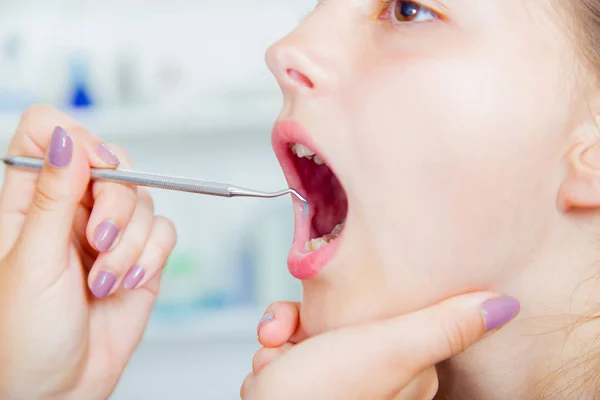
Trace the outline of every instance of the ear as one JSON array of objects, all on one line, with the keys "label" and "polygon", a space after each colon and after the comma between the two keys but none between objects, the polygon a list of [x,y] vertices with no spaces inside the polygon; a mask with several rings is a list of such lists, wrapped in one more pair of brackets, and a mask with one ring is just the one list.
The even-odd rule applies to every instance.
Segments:
[{"label": "ear", "polygon": [[589,126],[586,133],[578,135],[577,143],[571,149],[567,155],[566,160],[567,164],[567,171],[559,191],[558,198],[558,207],[562,212],[566,212],[572,209],[600,209],[600,140],[598,136],[598,127],[594,124],[593,128],[597,131],[590,135]]}]

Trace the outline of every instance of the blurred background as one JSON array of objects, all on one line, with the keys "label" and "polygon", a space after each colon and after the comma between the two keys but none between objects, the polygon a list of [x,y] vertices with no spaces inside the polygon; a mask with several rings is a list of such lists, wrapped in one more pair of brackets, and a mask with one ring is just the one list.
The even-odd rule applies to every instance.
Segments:
[{"label": "blurred background", "polygon": [[[270,129],[283,104],[280,93],[263,60],[266,47],[290,31],[314,6],[315,0],[255,0],[251,1],[159,0],[0,0],[0,145],[4,153],[22,112],[34,103],[48,103],[73,115],[104,140],[128,149],[138,170],[218,180],[249,187],[275,191],[287,186],[270,146]],[[290,277],[285,264],[294,229],[290,198],[264,200],[215,198],[153,190],[157,213],[170,217],[179,229],[179,243],[166,269],[161,293],[148,332],[112,399],[239,399],[239,386],[250,369],[252,355],[258,348],[255,330],[264,308],[274,300],[300,300],[300,285]]]}]

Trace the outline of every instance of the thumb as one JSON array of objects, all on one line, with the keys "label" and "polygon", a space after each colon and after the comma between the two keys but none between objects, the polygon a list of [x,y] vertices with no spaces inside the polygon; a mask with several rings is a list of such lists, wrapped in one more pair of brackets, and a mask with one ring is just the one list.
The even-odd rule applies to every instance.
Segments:
[{"label": "thumb", "polygon": [[[455,297],[420,311],[383,321],[350,327],[317,336],[298,345],[263,370],[251,386],[247,399],[277,398],[278,391],[296,393],[289,399],[324,398],[341,398],[350,399],[369,398],[373,399],[393,397],[429,368],[465,350],[489,333],[498,329],[512,320],[520,310],[519,301],[510,297],[502,297],[489,293],[474,293]],[[297,382],[297,376],[303,376],[301,383]],[[309,387],[302,382],[311,382]]]},{"label": "thumb", "polygon": [[[24,223],[18,243],[19,256],[33,263],[27,265],[43,265],[48,268],[48,262],[53,263],[62,268],[68,255],[72,232],[72,227],[78,205],[86,191],[90,179],[89,164],[84,150],[75,143],[70,135],[62,127],[56,127],[52,135],[48,148],[43,168],[37,181],[33,200]],[[36,275],[44,272],[36,270]]]},{"label": "thumb", "polygon": [[[506,296],[502,297],[489,293],[473,293],[452,298],[431,307],[387,322],[381,327],[382,333],[397,343],[396,350],[390,353],[392,363],[398,364],[411,360],[409,370],[416,375],[424,370],[466,350],[489,333],[499,329],[514,319],[520,311],[520,303],[514,298]],[[399,336],[399,332],[407,332]]]}]

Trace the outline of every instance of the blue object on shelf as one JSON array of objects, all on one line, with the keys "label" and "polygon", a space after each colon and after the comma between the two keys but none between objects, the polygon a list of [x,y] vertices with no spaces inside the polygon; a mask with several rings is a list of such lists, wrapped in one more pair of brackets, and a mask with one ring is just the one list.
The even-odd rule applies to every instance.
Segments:
[{"label": "blue object on shelf", "polygon": [[75,90],[72,101],[71,102],[71,106],[75,108],[87,108],[92,106],[92,101],[84,84],[77,84]]},{"label": "blue object on shelf", "polygon": [[89,71],[88,64],[81,58],[73,58],[71,62],[70,68],[72,84],[72,91],[69,102],[71,107],[80,109],[83,108],[89,108],[93,106],[93,100],[90,93],[90,89],[88,84],[89,80]]}]

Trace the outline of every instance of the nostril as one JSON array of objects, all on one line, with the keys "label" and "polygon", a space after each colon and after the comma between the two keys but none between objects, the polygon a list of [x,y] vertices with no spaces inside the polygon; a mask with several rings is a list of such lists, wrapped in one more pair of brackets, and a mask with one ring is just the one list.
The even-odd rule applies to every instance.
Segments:
[{"label": "nostril", "polygon": [[286,71],[291,80],[312,89],[314,88],[314,84],[313,83],[307,76],[296,70],[291,68]]}]

